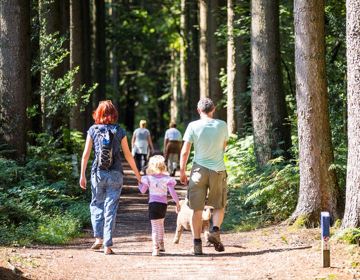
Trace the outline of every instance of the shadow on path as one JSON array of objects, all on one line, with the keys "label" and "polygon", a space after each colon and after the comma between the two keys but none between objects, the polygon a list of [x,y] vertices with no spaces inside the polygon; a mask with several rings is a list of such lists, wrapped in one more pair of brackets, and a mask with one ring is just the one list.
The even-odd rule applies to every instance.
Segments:
[{"label": "shadow on path", "polygon": [[0,267],[0,279],[3,280],[29,280],[31,279],[22,276],[21,273],[15,273],[11,270],[3,267]]}]

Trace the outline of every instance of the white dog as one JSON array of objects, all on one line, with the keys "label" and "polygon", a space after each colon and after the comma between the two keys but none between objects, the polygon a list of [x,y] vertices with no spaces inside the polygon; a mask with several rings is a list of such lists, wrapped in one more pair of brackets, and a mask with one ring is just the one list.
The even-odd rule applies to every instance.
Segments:
[{"label": "white dog", "polygon": [[[177,217],[177,225],[175,235],[173,242],[178,245],[183,230],[191,230],[191,226],[190,225],[192,217],[193,210],[189,208],[187,204],[187,200],[181,200],[179,203],[181,207]],[[211,211],[212,207],[208,206],[205,206],[205,207],[202,214],[202,219],[203,223],[202,226],[202,230],[204,233],[205,239],[207,243],[208,239],[210,227]]]}]

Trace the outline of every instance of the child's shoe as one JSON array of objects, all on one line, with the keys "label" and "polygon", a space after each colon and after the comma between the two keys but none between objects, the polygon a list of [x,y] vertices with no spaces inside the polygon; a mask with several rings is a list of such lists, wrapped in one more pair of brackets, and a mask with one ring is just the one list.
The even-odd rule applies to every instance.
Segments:
[{"label": "child's shoe", "polygon": [[160,254],[160,252],[159,247],[155,247],[154,245],[152,252],[152,256],[159,256]]},{"label": "child's shoe", "polygon": [[160,241],[159,244],[159,251],[161,252],[165,252],[164,241]]}]

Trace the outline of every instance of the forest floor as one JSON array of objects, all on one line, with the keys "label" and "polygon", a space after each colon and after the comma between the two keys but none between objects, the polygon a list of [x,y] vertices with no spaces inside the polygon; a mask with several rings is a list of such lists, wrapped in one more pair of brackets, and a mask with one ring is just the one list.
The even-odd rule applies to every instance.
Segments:
[{"label": "forest floor", "polygon": [[[336,242],[331,242],[331,268],[322,268],[320,237],[319,229],[306,230],[292,229],[281,224],[247,232],[223,232],[222,237],[226,252],[217,253],[213,247],[204,247],[205,256],[192,256],[192,241],[190,232],[184,232],[179,244],[172,244],[176,223],[175,205],[169,205],[166,221],[165,253],[158,257],[151,256],[151,230],[147,212],[147,196],[139,194],[135,181],[126,169],[126,178],[118,212],[114,246],[115,255],[105,255],[100,251],[93,251],[89,249],[94,240],[91,236],[91,230],[87,230],[82,238],[77,239],[65,246],[4,247],[0,247],[0,280],[15,279],[63,280],[108,279],[223,279],[269,279],[277,280],[286,279],[339,279],[343,280],[352,279],[360,279],[360,248],[356,246],[351,246]],[[177,190],[182,198],[185,194],[185,188],[179,185]]]}]

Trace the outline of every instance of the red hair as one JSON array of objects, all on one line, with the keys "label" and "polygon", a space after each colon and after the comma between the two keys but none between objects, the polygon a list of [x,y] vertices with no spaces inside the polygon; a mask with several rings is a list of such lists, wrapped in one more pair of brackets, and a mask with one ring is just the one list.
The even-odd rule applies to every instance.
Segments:
[{"label": "red hair", "polygon": [[118,112],[115,107],[111,101],[112,100],[106,100],[104,101],[100,101],[98,106],[96,110],[93,112],[92,116],[95,122],[95,124],[112,124],[117,122],[118,118]]}]

